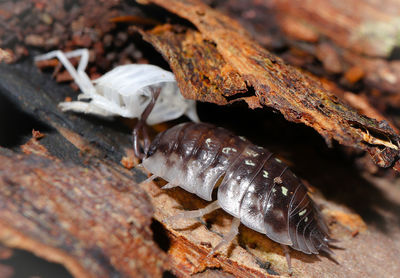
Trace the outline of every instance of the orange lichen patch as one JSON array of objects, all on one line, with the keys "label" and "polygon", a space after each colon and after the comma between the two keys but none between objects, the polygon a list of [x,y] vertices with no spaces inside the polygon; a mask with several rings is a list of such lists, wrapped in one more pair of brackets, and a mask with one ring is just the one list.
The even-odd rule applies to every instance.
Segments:
[{"label": "orange lichen patch", "polygon": [[43,60],[37,61],[35,62],[36,66],[40,69],[50,68],[54,68],[60,64],[58,60],[56,59],[50,59],[48,60]]},{"label": "orange lichen patch", "polygon": [[121,162],[120,162],[124,167],[128,169],[132,169],[135,165],[134,161],[133,161],[132,157],[130,157],[124,156],[121,160]]},{"label": "orange lichen patch", "polygon": [[68,96],[66,98],[65,96],[64,102],[71,102],[72,100],[72,98]]},{"label": "orange lichen patch", "polygon": [[30,140],[20,147],[23,153],[28,154],[35,154],[41,156],[50,157],[50,154],[46,148],[42,145],[41,145],[37,139],[33,137]]},{"label": "orange lichen patch", "polygon": [[131,149],[125,149],[126,155],[127,156],[122,157],[121,161],[120,162],[124,167],[128,169],[132,169],[134,167],[139,163],[139,159],[134,155],[134,151]]},{"label": "orange lichen patch", "polygon": [[364,231],[368,229],[366,224],[358,214],[345,213],[345,212],[337,210],[324,210],[324,214],[335,219],[336,221],[351,231],[352,234],[356,234]]},{"label": "orange lichen patch", "polygon": [[38,139],[42,138],[46,135],[44,134],[39,131],[35,131],[37,130],[32,129],[32,134],[33,138]]},{"label": "orange lichen patch", "polygon": [[358,66],[354,66],[347,70],[344,76],[345,79],[350,83],[355,83],[362,79],[364,77],[365,73],[362,67]]}]

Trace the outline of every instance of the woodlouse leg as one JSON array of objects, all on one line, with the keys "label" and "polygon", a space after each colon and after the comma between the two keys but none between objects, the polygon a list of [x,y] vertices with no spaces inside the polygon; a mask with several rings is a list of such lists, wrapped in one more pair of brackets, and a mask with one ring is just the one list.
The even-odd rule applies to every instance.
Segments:
[{"label": "woodlouse leg", "polygon": [[164,220],[164,222],[170,223],[175,221],[179,219],[189,219],[194,218],[201,217],[215,210],[220,208],[218,201],[214,201],[207,206],[201,209],[190,211],[186,211],[170,217]]},{"label": "woodlouse leg", "polygon": [[156,178],[158,177],[155,175],[153,175],[151,176],[145,180],[140,183],[140,184],[144,184],[152,181]]},{"label": "woodlouse leg", "polygon": [[289,275],[292,275],[293,272],[292,271],[291,260],[290,251],[287,245],[285,245],[281,244],[282,248],[286,258],[288,267],[288,271]]},{"label": "woodlouse leg", "polygon": [[239,232],[240,220],[239,218],[234,217],[232,221],[231,227],[229,233],[223,236],[223,238],[213,249],[207,256],[208,257],[212,256],[213,254],[223,246],[227,244],[231,243],[231,242]]},{"label": "woodlouse leg", "polygon": [[[143,112],[138,122],[134,128],[132,133],[133,145],[135,155],[141,159],[143,159],[147,153],[150,146],[150,138],[147,132],[146,127],[146,121],[155,105],[157,99],[160,94],[161,90],[161,88],[152,91],[152,97],[150,102]],[[143,152],[140,151],[139,140],[140,133],[142,133],[144,141]]]},{"label": "woodlouse leg", "polygon": [[178,185],[169,183],[168,183],[162,187],[160,188],[163,189],[169,189],[173,188],[178,187]]}]

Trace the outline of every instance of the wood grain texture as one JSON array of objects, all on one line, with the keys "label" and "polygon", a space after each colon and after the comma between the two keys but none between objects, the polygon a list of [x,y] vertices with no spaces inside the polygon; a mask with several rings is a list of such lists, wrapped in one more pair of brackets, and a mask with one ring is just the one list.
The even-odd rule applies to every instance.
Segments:
[{"label": "wood grain texture", "polygon": [[99,161],[88,168],[62,162],[52,157],[36,155],[42,151],[36,143],[25,147],[25,151],[37,153],[28,155],[18,154],[0,148],[0,241],[11,247],[25,249],[49,260],[63,264],[76,277],[161,277],[163,272],[167,267],[167,258],[153,242],[150,227],[153,210],[145,193],[137,187],[136,183],[119,171]]},{"label": "wood grain texture", "polygon": [[[196,26],[204,39],[213,42],[224,61],[228,64],[243,78],[247,85],[255,89],[255,98],[251,99],[253,103],[250,107],[267,106],[280,111],[287,120],[311,126],[325,138],[329,146],[333,139],[344,145],[364,149],[370,153],[375,163],[382,167],[389,167],[397,161],[399,152],[398,147],[392,144],[399,141],[399,137],[385,121],[380,122],[362,115],[326,90],[319,82],[295,68],[284,63],[282,59],[272,54],[258,44],[238,22],[196,0],[171,0],[165,1],[153,0],[148,2],[154,3],[188,20]],[[188,78],[185,71],[176,70],[177,80],[184,96],[193,98],[193,93],[189,91],[184,81]],[[369,131],[377,135],[389,138],[387,148],[380,150],[379,143],[366,140]],[[169,61],[173,71],[178,63],[174,57],[167,54],[169,47],[166,41],[166,47],[157,47]],[[150,40],[150,32],[146,37]],[[196,60],[196,56],[192,56],[192,60]],[[219,103],[217,98],[213,102]]]}]

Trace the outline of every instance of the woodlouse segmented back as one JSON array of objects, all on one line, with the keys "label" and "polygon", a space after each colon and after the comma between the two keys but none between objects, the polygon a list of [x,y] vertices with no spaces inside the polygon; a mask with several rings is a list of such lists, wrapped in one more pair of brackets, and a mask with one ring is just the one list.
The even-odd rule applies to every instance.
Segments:
[{"label": "woodlouse segmented back", "polygon": [[250,228],[266,235],[272,240],[308,254],[318,254],[320,250],[331,252],[328,246],[329,239],[327,228],[314,204],[308,195],[305,187],[301,182],[288,168],[285,164],[264,148],[255,145],[245,139],[235,135],[225,129],[202,123],[184,123],[171,128],[159,134],[153,141],[142,163],[147,170],[169,182],[170,186],[178,186],[208,201],[212,201],[212,191],[217,188],[217,204],[224,210],[235,217],[239,218],[241,223]]}]

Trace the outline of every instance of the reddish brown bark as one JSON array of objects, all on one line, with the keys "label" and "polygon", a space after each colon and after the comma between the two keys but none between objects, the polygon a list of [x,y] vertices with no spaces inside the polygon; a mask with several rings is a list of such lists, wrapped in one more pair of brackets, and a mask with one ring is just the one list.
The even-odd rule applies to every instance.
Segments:
[{"label": "reddish brown bark", "polygon": [[[172,50],[183,41],[185,42],[184,50],[192,48],[202,49],[201,54],[214,46],[206,41],[212,41],[220,55],[213,55],[213,59],[208,59],[208,56],[197,56],[190,52],[184,52],[188,57],[184,61],[193,60],[191,72],[198,72],[200,76],[207,76],[211,84],[203,81],[202,88],[207,87],[212,93],[216,77],[203,70],[208,69],[215,59],[223,60],[218,64],[222,73],[225,64],[229,65],[229,72],[236,71],[236,75],[241,77],[249,87],[255,88],[255,95],[251,97],[239,97],[234,100],[243,99],[252,107],[267,106],[280,111],[287,120],[305,124],[312,127],[323,136],[329,145],[333,139],[344,145],[364,149],[370,153],[375,163],[382,167],[390,167],[398,158],[399,150],[397,146],[398,136],[386,122],[380,122],[357,113],[357,111],[345,104],[329,92],[317,81],[293,67],[286,64],[279,58],[261,47],[236,21],[196,0],[177,1],[173,0],[164,1],[152,0],[152,2],[192,22],[198,29],[200,33],[196,35],[197,40],[193,40],[192,32],[187,32],[173,38],[170,28],[158,28],[146,34],[145,38],[154,44],[169,62],[177,77],[183,95],[189,98],[204,100],[204,89],[197,90],[198,94],[194,95],[192,87],[187,84],[191,74],[174,54]],[[219,88],[219,91],[230,90],[233,96],[244,89],[238,87],[232,92],[232,86],[236,83],[229,83],[228,87]],[[215,93],[214,98],[206,100],[221,104],[227,103]],[[220,86],[226,86],[223,82]],[[381,150],[382,145],[385,149]]]},{"label": "reddish brown bark", "polygon": [[123,277],[161,277],[164,270],[168,268],[166,255],[160,251],[153,241],[150,229],[152,208],[145,193],[137,187],[137,184],[116,169],[99,161],[97,165],[87,168],[65,163],[48,156],[35,140],[25,146],[25,152],[40,154],[21,155],[0,148],[0,240],[8,246],[28,250],[51,261],[61,263],[76,277],[108,277],[117,275]]}]

